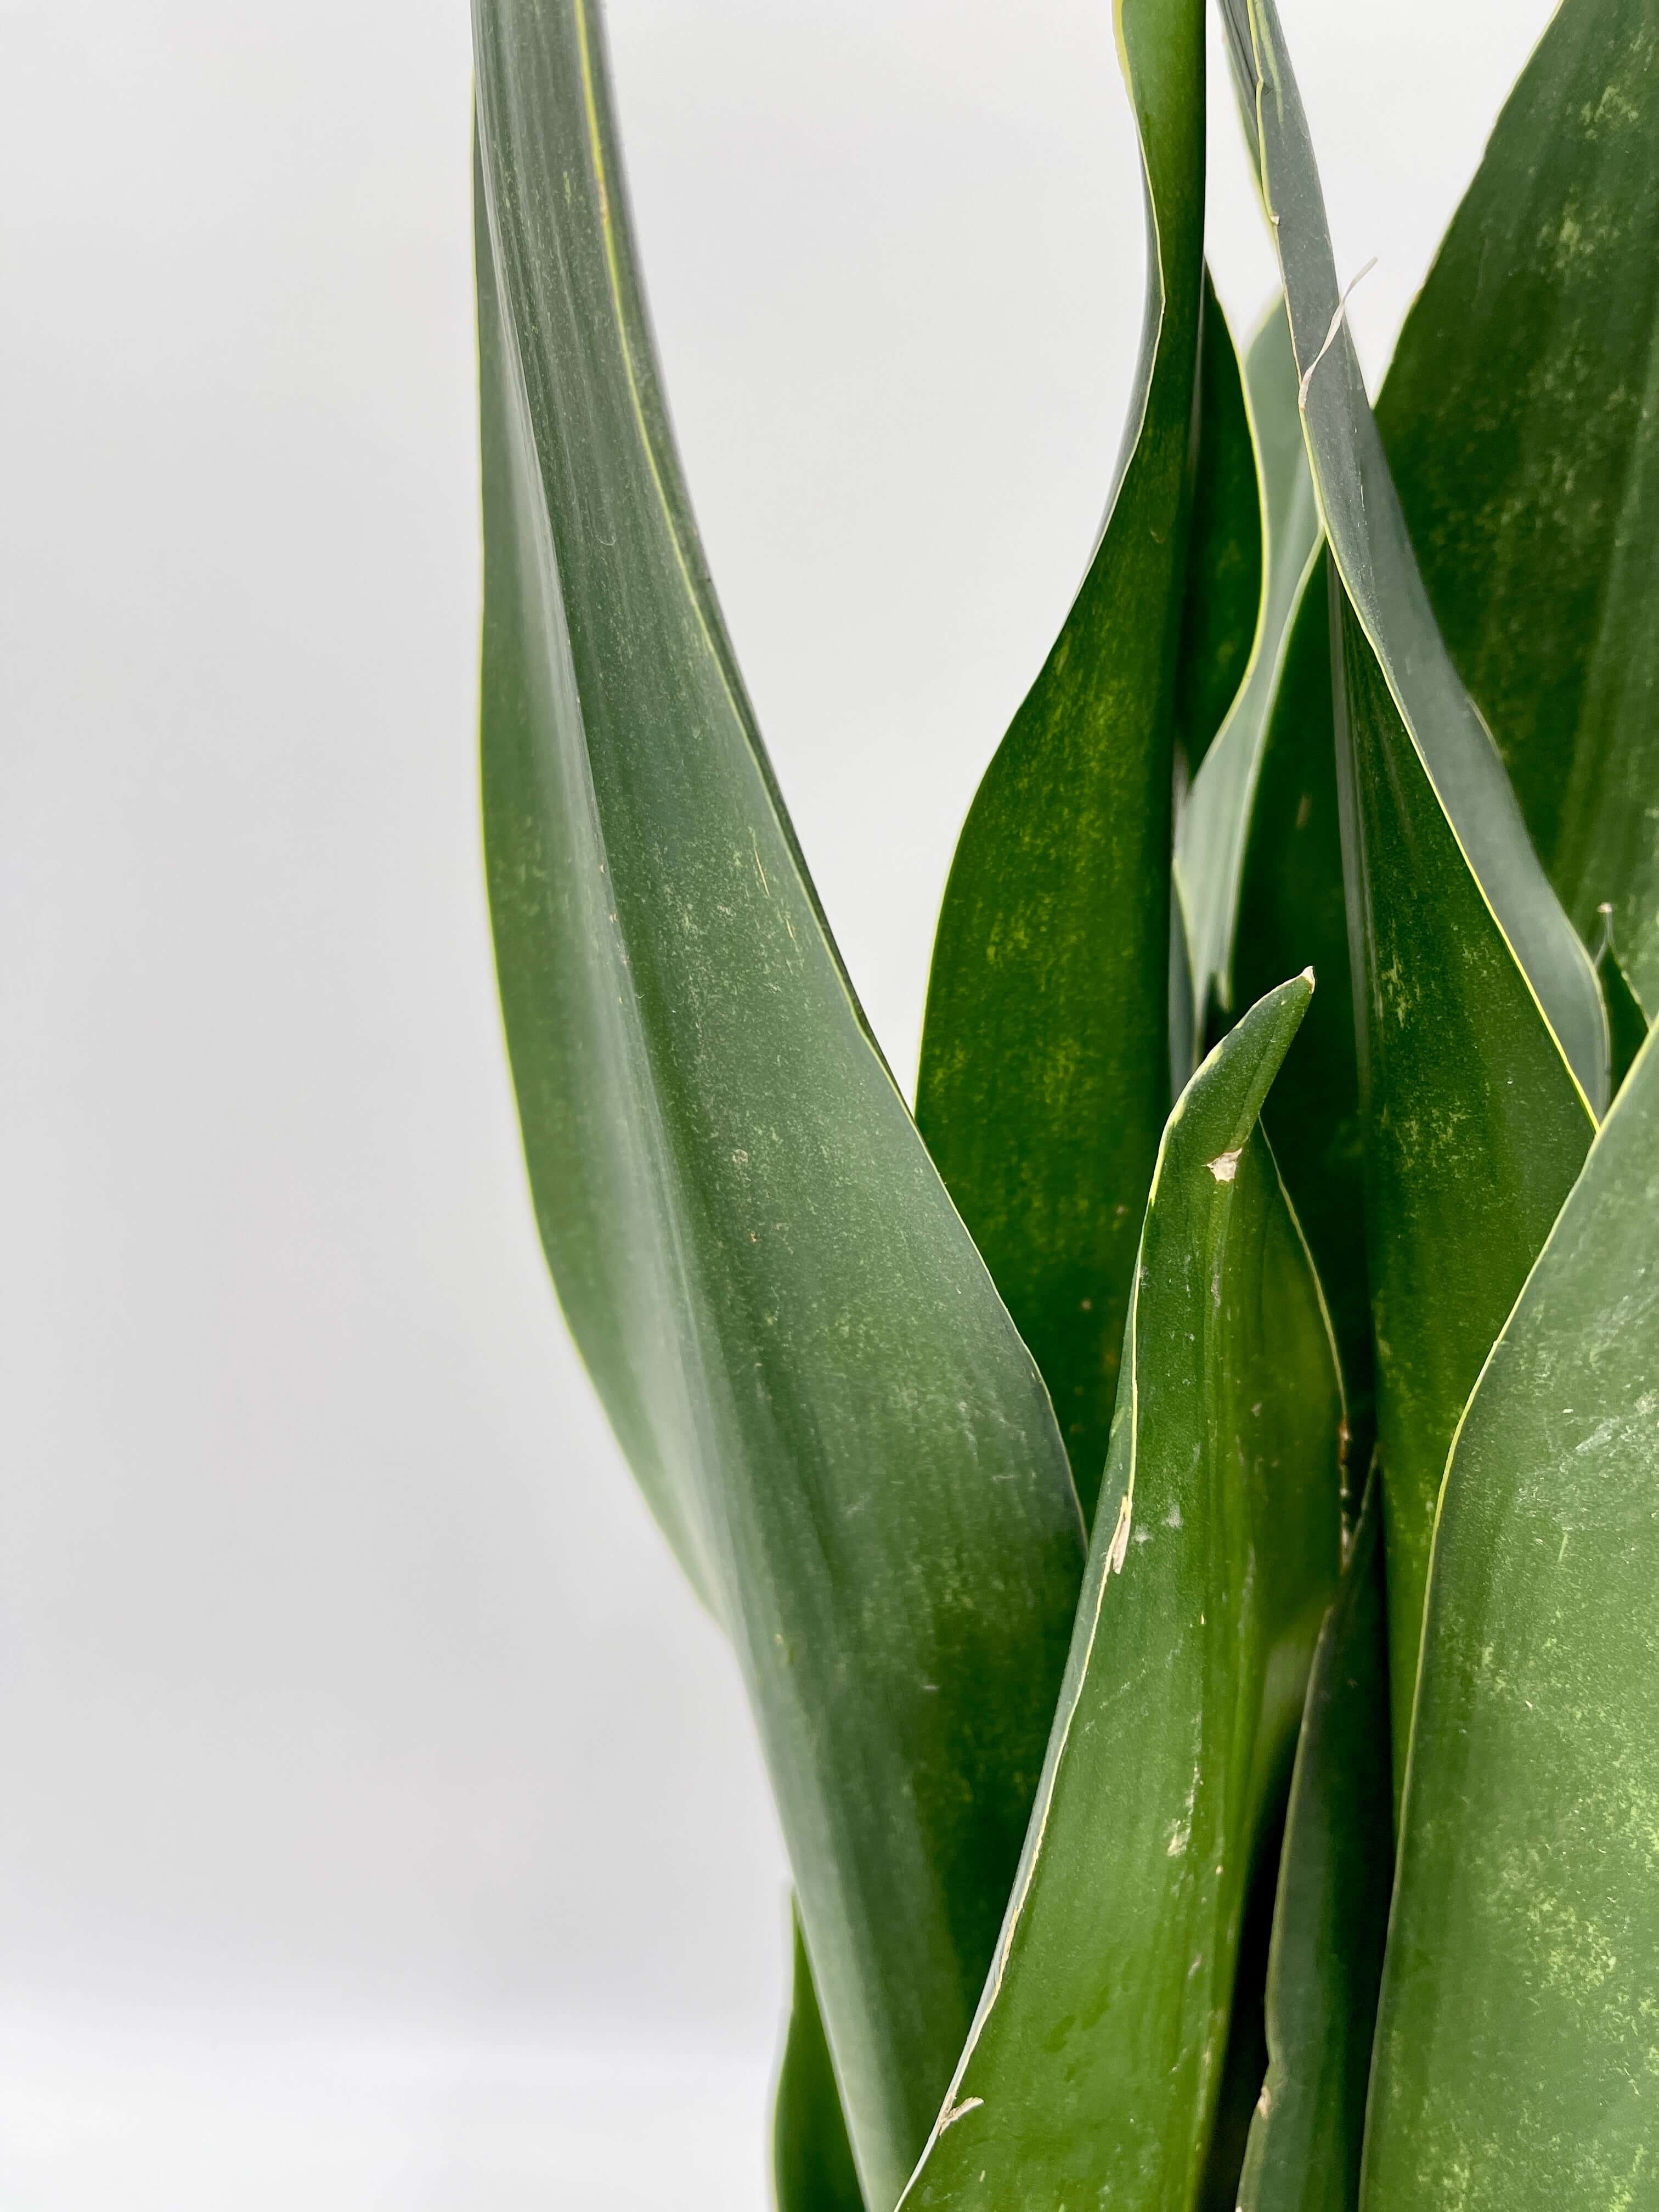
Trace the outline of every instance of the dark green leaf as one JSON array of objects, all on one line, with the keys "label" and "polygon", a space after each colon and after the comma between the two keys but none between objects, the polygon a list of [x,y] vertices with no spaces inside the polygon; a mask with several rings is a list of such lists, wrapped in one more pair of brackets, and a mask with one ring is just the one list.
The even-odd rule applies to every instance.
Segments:
[{"label": "dark green leaf", "polygon": [[1383,1474],[1396,1771],[1403,1774],[1434,1503],[1453,1430],[1489,1346],[1581,1164],[1594,1122],[1564,1053],[1606,1098],[1607,1024],[1593,967],[1538,866],[1503,768],[1435,630],[1343,319],[1311,145],[1272,0],[1223,0],[1232,56],[1254,114],[1263,189],[1278,244],[1297,360],[1307,448],[1331,551],[1333,620],[1340,626],[1337,763],[1365,1146],[1366,1234],[1377,1361],[1378,1425]]},{"label": "dark green leaf", "polygon": [[973,2012],[1035,1790],[1082,1566],[1081,1520],[1045,1392],[863,1026],[802,869],[720,627],[663,414],[633,260],[592,0],[477,0],[475,20],[481,184],[478,240],[486,559],[482,723],[487,864],[507,1033],[539,1227],[566,1314],[628,1455],[678,1550],[733,1637],[772,1778],[861,2177],[872,2203],[890,2205],[918,2154]]},{"label": "dark green leaf", "polygon": [[1249,663],[1217,739],[1205,757],[1181,817],[1176,843],[1176,878],[1192,949],[1194,1006],[1201,1030],[1209,1026],[1212,1007],[1231,1012],[1233,936],[1244,840],[1268,717],[1279,688],[1287,631],[1319,532],[1296,399],[1297,375],[1282,303],[1265,319],[1249,349],[1245,371],[1249,428],[1260,478],[1259,511],[1265,552]]},{"label": "dark green leaf", "polygon": [[1173,667],[1186,571],[1184,512],[1202,280],[1205,58],[1201,0],[1120,0],[1121,47],[1141,138],[1151,217],[1148,317],[1126,462],[1100,544],[1059,638],[982,781],[963,829],[946,889],[932,968],[917,1096],[917,1119],[947,1184],[1048,1384],[1086,1510],[1091,1508],[1107,1445],[1138,1229],[1169,1099],[1170,882]]},{"label": "dark green leaf", "polygon": [[1489,1359],[1455,1442],[1439,1513],[1368,2132],[1364,2202],[1375,2212],[1517,2212],[1517,2208],[1634,2208],[1655,2202],[1659,2085],[1659,1054],[1650,1043],[1636,1064]]},{"label": "dark green leaf", "polygon": [[1607,1045],[1605,1016],[1588,955],[1544,874],[1498,752],[1441,640],[1409,541],[1345,319],[1312,147],[1273,0],[1221,0],[1231,57],[1255,135],[1255,149],[1281,266],[1298,371],[1305,439],[1322,519],[1338,573],[1408,734],[1486,896],[1587,1096],[1598,1109],[1607,1102]]},{"label": "dark green leaf", "polygon": [[1387,1548],[1396,1774],[1402,1778],[1435,1504],[1453,1431],[1490,1346],[1581,1166],[1595,1127],[1439,805],[1351,606],[1338,594],[1343,682],[1337,694],[1345,867],[1362,937],[1352,959],[1361,997],[1367,1239],[1378,1359],[1378,1418]]},{"label": "dark green leaf", "polygon": [[1265,1831],[1283,1803],[1310,1657],[1338,1569],[1340,1389],[1317,1283],[1255,1118],[1312,988],[1298,977],[1253,1008],[1200,1069],[1169,1118],[1146,1220],[1126,1340],[1126,1374],[1085,1590],[1041,1791],[994,1968],[947,2105],[905,2202],[914,2207],[1054,2212],[1060,2204],[1131,2204],[1185,2212],[1201,2184],[1229,2024],[1241,1918]]},{"label": "dark green leaf", "polygon": [[1365,1262],[1363,1152],[1334,753],[1326,556],[1322,550],[1312,565],[1291,627],[1265,738],[1243,860],[1233,966],[1235,998],[1243,1004],[1298,963],[1314,968],[1319,988],[1262,1117],[1325,1288],[1342,1362],[1352,1425],[1350,1466],[1364,1466],[1373,1425],[1374,1370],[1369,1279]]},{"label": "dark green leaf", "polygon": [[1539,851],[1571,915],[1588,942],[1602,902],[1611,902],[1629,974],[1644,1004],[1659,1010],[1659,27],[1651,0],[1565,0],[1511,96],[1399,342],[1376,416],[1441,631],[1466,682],[1492,724]]},{"label": "dark green leaf", "polygon": [[1267,1994],[1268,2069],[1251,2131],[1237,2197],[1238,2212],[1348,2212],[1358,2204],[1367,2090],[1393,1872],[1387,1635],[1378,1486],[1370,1480],[1341,1586],[1322,1630],[1309,1683],[1280,1861]]},{"label": "dark green leaf", "polygon": [[[1651,159],[1659,83],[1647,0],[1566,0],[1513,94],[1398,343],[1376,418],[1433,608],[1459,671],[1491,722],[1539,853],[1580,930],[1589,932],[1596,903],[1620,899],[1621,945],[1659,927],[1656,624],[1643,613],[1659,596],[1653,324],[1659,297],[1659,173]],[[1358,1237],[1359,1169],[1329,707],[1313,666],[1326,658],[1326,617],[1316,596],[1299,623],[1253,812],[1240,927],[1240,999],[1308,961],[1316,968],[1320,993],[1265,1116],[1332,1304],[1356,1421],[1365,1408],[1364,1278]],[[1630,1024],[1620,984],[1602,968],[1612,1022]]]},{"label": "dark green leaf", "polygon": [[1196,774],[1243,678],[1255,635],[1261,591],[1263,529],[1256,461],[1238,359],[1224,313],[1206,269],[1199,366],[1198,431],[1184,602],[1176,672],[1175,726],[1176,745],[1188,776]]},{"label": "dark green leaf", "polygon": [[865,2212],[797,1908],[792,1907],[793,1966],[791,2011],[775,2096],[774,2118],[774,2183],[776,2212]]}]

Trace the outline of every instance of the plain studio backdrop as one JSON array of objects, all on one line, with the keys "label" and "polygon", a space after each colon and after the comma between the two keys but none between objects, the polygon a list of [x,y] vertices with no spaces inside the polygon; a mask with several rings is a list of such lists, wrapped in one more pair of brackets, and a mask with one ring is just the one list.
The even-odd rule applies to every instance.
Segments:
[{"label": "plain studio backdrop", "polygon": [[[478,580],[465,0],[0,0],[2,404],[0,1250],[0,2198],[11,2212],[758,2209],[765,2201],[764,2118],[784,1986],[785,1871],[734,1671],[638,1503],[566,1340],[534,1241],[499,1029],[481,878],[473,740]],[[854,973],[896,1066],[913,1066],[933,918],[968,799],[1079,580],[1119,442],[1143,298],[1140,188],[1107,0],[611,0],[610,29],[633,198],[668,390],[714,574],[800,836]],[[1378,258],[1352,310],[1372,385],[1547,0],[1282,1],[1322,161],[1342,276]],[[1236,331],[1254,324],[1273,277],[1223,76],[1213,77],[1212,258]]]}]

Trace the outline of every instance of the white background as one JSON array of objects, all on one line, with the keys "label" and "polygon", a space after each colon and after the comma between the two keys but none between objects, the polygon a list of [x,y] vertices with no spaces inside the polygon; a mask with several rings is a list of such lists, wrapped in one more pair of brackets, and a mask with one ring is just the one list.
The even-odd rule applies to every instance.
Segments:
[{"label": "white background", "polygon": [[[470,295],[468,27],[461,0],[0,0],[0,2197],[9,2211],[759,2209],[765,2101],[781,1995],[785,1875],[732,1670],[637,1504],[568,1347],[533,1243],[495,1011],[479,867],[472,720],[478,568]],[[1141,306],[1142,214],[1107,0],[611,0],[617,94],[665,377],[714,573],[798,827],[859,985],[897,1065],[913,1064],[932,919],[961,814],[1079,580],[1116,450]],[[1542,0],[1281,0],[1323,163],[1342,275],[1379,256],[1352,310],[1372,382],[1498,106],[1549,11]],[[1271,268],[1218,79],[1212,253],[1237,328],[1266,302]]]}]

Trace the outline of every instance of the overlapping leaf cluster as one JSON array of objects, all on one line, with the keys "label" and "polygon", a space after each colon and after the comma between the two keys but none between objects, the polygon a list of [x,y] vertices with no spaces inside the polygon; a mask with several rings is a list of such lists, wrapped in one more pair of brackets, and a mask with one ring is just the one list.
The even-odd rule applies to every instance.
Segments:
[{"label": "overlapping leaf cluster", "polygon": [[1272,0],[1220,0],[1236,93],[1284,288],[1240,360],[1203,265],[1206,60],[1201,0],[1116,0],[1120,48],[1141,143],[1149,222],[1148,320],[1121,473],[1080,590],[974,802],[945,892],[913,1121],[866,1025],[800,858],[709,585],[663,407],[632,248],[595,0],[476,0],[478,276],[486,560],[483,710],[486,853],[507,1031],[538,1223],[564,1310],[625,1450],[690,1578],[730,1634],[750,1691],[796,1878],[795,1990],[777,2104],[781,2212],[1345,2208],[1626,2207],[1659,2201],[1659,1069],[1645,1036],[1659,994],[1659,33],[1650,0],[1566,0],[1515,92],[1404,331],[1374,416],[1347,331],[1309,132]]}]

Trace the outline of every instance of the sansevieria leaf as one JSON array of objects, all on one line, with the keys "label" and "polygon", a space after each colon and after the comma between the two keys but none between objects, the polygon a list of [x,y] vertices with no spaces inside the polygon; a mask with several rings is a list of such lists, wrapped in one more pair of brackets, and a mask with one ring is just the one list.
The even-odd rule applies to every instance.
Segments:
[{"label": "sansevieria leaf", "polygon": [[1202,0],[1115,0],[1119,44],[1140,137],[1148,210],[1148,309],[1125,460],[1099,545],[1056,642],[987,772],[964,825],[947,884],[932,965],[917,1093],[917,1122],[1050,1390],[1086,1510],[1092,1507],[1106,1451],[1136,1238],[1169,1098],[1170,868],[1175,659],[1183,605],[1189,452],[1200,320],[1205,116]]},{"label": "sansevieria leaf", "polygon": [[482,722],[487,864],[507,1035],[539,1227],[565,1312],[627,1453],[680,1556],[732,1634],[752,1701],[795,1875],[805,1937],[861,2179],[871,2205],[892,2205],[923,2142],[974,2011],[1037,1780],[1084,1558],[1079,1510],[1044,1389],[864,1027],[805,874],[721,628],[667,428],[635,273],[593,0],[477,0],[478,258],[486,563]]},{"label": "sansevieria leaf", "polygon": [[1229,2029],[1241,1917],[1264,1832],[1287,1781],[1309,1661],[1338,1570],[1340,1387],[1318,1285],[1255,1120],[1312,988],[1298,977],[1253,1007],[1194,1076],[1169,1118],[1144,1227],[1126,1336],[1125,1375],[1083,1599],[1037,1805],[990,1978],[944,2112],[904,2202],[916,2212],[1053,2212],[1059,2205],[1127,2204],[1179,2212],[1198,2202]]},{"label": "sansevieria leaf", "polygon": [[1565,0],[1510,99],[1399,342],[1376,415],[1430,597],[1455,661],[1492,728],[1541,858],[1582,936],[1595,939],[1601,904],[1611,904],[1624,963],[1650,1016],[1659,1012],[1659,21],[1650,0]]},{"label": "sansevieria leaf", "polygon": [[1606,1102],[1608,1043],[1601,994],[1589,959],[1539,866],[1499,758],[1441,642],[1410,548],[1342,312],[1312,147],[1272,0],[1224,0],[1230,40],[1285,278],[1309,458],[1329,546],[1343,855],[1365,1140],[1366,1231],[1376,1351],[1397,1771],[1403,1771],[1433,1509],[1450,1436],[1483,1358],[1578,1168],[1594,1126],[1584,1091]]},{"label": "sansevieria leaf", "polygon": [[1396,1775],[1402,1777],[1434,1507],[1452,1431],[1492,1338],[1578,1172],[1594,1124],[1444,817],[1350,605],[1337,596],[1341,675],[1338,738],[1346,871],[1358,932],[1352,964],[1360,1005],[1367,1230],[1378,1364],[1378,1425],[1387,1543]]},{"label": "sansevieria leaf", "polygon": [[[1659,175],[1650,157],[1656,124],[1655,27],[1644,0],[1565,0],[1508,103],[1399,341],[1376,406],[1377,422],[1432,606],[1457,668],[1492,729],[1541,859],[1587,944],[1601,935],[1593,908],[1619,900],[1620,972],[1601,971],[1619,1070],[1632,1052],[1628,946],[1659,917],[1659,770],[1649,753],[1659,721],[1653,703],[1656,422],[1652,337],[1659,281]],[[1340,862],[1328,686],[1314,670],[1328,655],[1322,595],[1310,587],[1271,729],[1250,828],[1238,937],[1242,998],[1306,962],[1316,967],[1320,993],[1266,1116],[1332,1305],[1356,1411],[1363,1415],[1363,1257],[1358,1249],[1360,1146],[1341,923]]]},{"label": "sansevieria leaf", "polygon": [[798,1913],[793,1911],[791,2005],[775,2097],[774,2120],[774,2189],[775,2212],[866,2212]]},{"label": "sansevieria leaf", "polygon": [[1320,511],[1341,583],[1473,871],[1588,1097],[1598,1107],[1607,1101],[1606,1022],[1588,956],[1542,871],[1497,750],[1442,641],[1413,555],[1345,319],[1312,145],[1273,0],[1222,0],[1224,21],[1283,275],[1298,372],[1298,398]]},{"label": "sansevieria leaf", "polygon": [[1378,1488],[1368,1482],[1350,1557],[1316,1646],[1297,1748],[1280,1862],[1267,1987],[1267,2070],[1252,2124],[1237,2197],[1237,2212],[1349,2212],[1358,2203],[1368,2084],[1393,1871],[1387,1636]]},{"label": "sansevieria leaf", "polygon": [[1261,596],[1263,532],[1256,458],[1241,365],[1225,315],[1206,268],[1205,271],[1196,411],[1198,428],[1181,629],[1176,665],[1175,725],[1179,773],[1195,775],[1227,714],[1250,659]]},{"label": "sansevieria leaf", "polygon": [[1263,1119],[1321,1274],[1340,1352],[1353,1435],[1349,1464],[1363,1469],[1374,1428],[1374,1355],[1364,1228],[1363,1144],[1334,750],[1327,552],[1322,548],[1313,558],[1291,621],[1245,825],[1232,952],[1232,996],[1243,1004],[1298,963],[1312,966],[1319,982],[1316,999],[1293,1045],[1284,1083],[1270,1095]]},{"label": "sansevieria leaf", "polygon": [[1598,1134],[1583,1171],[1492,1352],[1455,1440],[1439,1513],[1365,2156],[1364,2204],[1373,2212],[1516,2212],[1516,2208],[1647,2206],[1659,2188],[1659,1050],[1648,1044]]},{"label": "sansevieria leaf", "polygon": [[1197,774],[1178,829],[1176,871],[1192,949],[1194,1004],[1201,1035],[1212,1005],[1224,1013],[1233,1010],[1233,937],[1246,831],[1268,714],[1277,694],[1287,629],[1319,532],[1297,404],[1297,371],[1282,303],[1264,319],[1247,352],[1243,379],[1249,429],[1259,473],[1261,529],[1264,550],[1251,651],[1242,684]]}]

